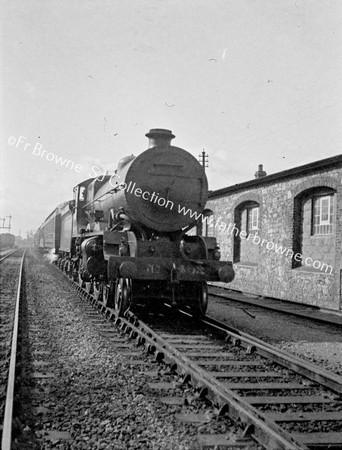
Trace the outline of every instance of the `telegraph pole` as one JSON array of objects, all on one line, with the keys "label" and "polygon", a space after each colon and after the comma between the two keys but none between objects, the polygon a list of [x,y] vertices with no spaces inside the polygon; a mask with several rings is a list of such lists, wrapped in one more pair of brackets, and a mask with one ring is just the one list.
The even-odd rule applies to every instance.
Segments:
[{"label": "telegraph pole", "polygon": [[207,166],[208,168],[208,159],[209,155],[207,154],[206,153],[204,148],[202,152],[199,156],[199,161],[204,168],[204,170]]},{"label": "telegraph pole", "polygon": [[[3,217],[5,218],[0,218],[0,221],[2,221],[2,226],[0,226],[0,229],[8,229],[10,234],[11,228],[11,222],[12,216],[10,215],[8,216]],[[7,218],[9,219],[8,222],[8,226],[5,226],[5,223]]]},{"label": "telegraph pole", "polygon": [[[199,156],[199,161],[202,166],[203,166],[204,170],[208,167],[208,159],[209,155],[205,152],[205,150],[204,148],[200,155]],[[197,232],[198,235],[202,235],[203,233],[203,224],[201,219],[199,219],[196,224]]]}]

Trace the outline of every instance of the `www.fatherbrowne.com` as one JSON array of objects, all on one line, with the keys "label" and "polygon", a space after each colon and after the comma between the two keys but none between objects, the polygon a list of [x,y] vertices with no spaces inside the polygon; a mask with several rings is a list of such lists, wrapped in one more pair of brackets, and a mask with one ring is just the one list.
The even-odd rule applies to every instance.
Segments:
[{"label": "www.fatherbrowne.com", "polygon": [[[214,228],[219,228],[219,231],[232,235],[234,231],[235,236],[240,236],[241,239],[245,239],[248,241],[252,241],[254,245],[259,245],[269,250],[273,250],[278,254],[293,258],[298,262],[303,261],[305,265],[321,271],[325,270],[325,272],[331,274],[333,270],[333,267],[325,263],[315,260],[310,257],[305,257],[305,259],[301,253],[294,254],[292,250],[262,238],[257,234],[249,234],[245,231],[237,229],[236,223],[228,225],[220,219],[223,219],[220,217],[215,221]],[[187,215],[195,220],[201,219],[202,223],[206,223],[210,226],[213,226],[214,216],[205,216],[201,213],[187,209],[184,206],[178,205],[178,212]]]},{"label": "www.fatherbrowne.com", "polygon": [[[330,270],[329,275],[334,269],[330,266],[317,260],[314,261],[311,257],[305,257],[300,253],[295,254],[292,250],[261,238],[258,234],[250,234],[237,228],[235,223],[227,225],[220,217],[216,220],[214,227],[219,229],[219,231],[230,234],[235,233],[235,237],[239,235],[242,239],[250,240],[256,245],[265,246],[267,250],[272,250],[281,255],[289,256],[298,262],[303,261],[306,266],[323,271],[325,268],[325,274]],[[175,204],[171,201],[159,196],[160,193],[145,191],[139,188],[135,188],[135,184],[116,181],[113,186],[112,179],[116,177],[120,178],[120,175],[114,174],[110,179],[110,185],[117,189],[122,189],[127,191],[127,193],[136,195],[144,200],[158,204],[160,206],[173,210]],[[56,155],[42,148],[41,143],[37,143],[32,151],[33,155],[43,158],[44,153],[47,160],[71,169],[79,174],[83,167],[79,164],[75,165],[73,161]],[[187,208],[178,204],[178,213],[187,215],[195,221],[202,220],[202,223],[206,223],[211,227],[213,224],[213,216],[205,216],[201,213],[198,213],[190,208]],[[25,152],[32,144],[25,142],[27,138],[21,135],[18,139],[12,135],[8,140],[8,144],[17,148],[23,143]],[[92,166],[93,173],[88,176],[98,176],[95,170],[98,167]]]},{"label": "www.fatherbrowne.com", "polygon": [[[218,228],[222,232],[229,234],[235,233],[235,236],[240,236],[240,238],[252,241],[256,245],[265,246],[267,250],[273,250],[278,254],[293,258],[298,262],[303,261],[306,266],[323,271],[325,268],[325,273],[329,272],[330,275],[334,269],[330,266],[317,260],[314,260],[310,257],[303,258],[303,254],[299,253],[294,254],[292,250],[262,238],[257,234],[249,234],[245,231],[238,229],[235,223],[227,225],[220,216],[214,224],[214,228]],[[172,210],[174,209],[174,202],[166,199],[160,196],[157,192],[144,191],[140,188],[136,188],[136,183],[130,181],[128,185],[126,182],[117,183],[116,188],[124,190],[129,194],[132,194],[146,201],[155,203],[162,207]],[[180,214],[187,215],[195,221],[201,220],[203,223],[207,223],[208,226],[213,226],[214,216],[206,216],[191,209],[178,204],[178,213]],[[113,187],[115,186],[111,183]]]}]

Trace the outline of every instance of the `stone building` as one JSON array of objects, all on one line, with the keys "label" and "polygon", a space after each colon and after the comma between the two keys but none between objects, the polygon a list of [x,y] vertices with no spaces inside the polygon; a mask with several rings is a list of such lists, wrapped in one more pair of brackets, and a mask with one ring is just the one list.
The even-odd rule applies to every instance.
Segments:
[{"label": "stone building", "polygon": [[255,175],[255,179],[222,189],[211,191],[207,205],[207,216],[203,225],[203,235],[215,235],[220,245],[223,259],[233,260],[236,275],[234,281],[226,286],[232,289],[257,295],[289,300],[335,310],[342,309],[342,155],[336,156],[267,176],[261,165]]}]

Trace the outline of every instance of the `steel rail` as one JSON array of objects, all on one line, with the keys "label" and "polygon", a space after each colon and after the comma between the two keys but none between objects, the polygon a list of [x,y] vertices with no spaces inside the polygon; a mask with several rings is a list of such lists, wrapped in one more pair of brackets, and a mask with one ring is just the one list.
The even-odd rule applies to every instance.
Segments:
[{"label": "steel rail", "polygon": [[[71,284],[87,299],[117,326],[124,332],[129,334],[131,339],[136,339],[137,345],[144,345],[149,353],[155,355],[155,359],[167,363],[179,374],[183,376],[183,382],[189,382],[199,390],[200,394],[207,397],[218,410],[220,414],[227,413],[236,422],[244,427],[245,435],[252,438],[269,450],[307,450],[308,448],[304,443],[296,440],[296,436],[279,427],[277,423],[265,415],[232,390],[225,386],[212,375],[203,369],[176,348],[173,344],[169,343],[147,325],[139,320],[132,312],[128,312],[124,318],[117,316],[114,310],[105,306],[88,292],[67,277]],[[202,325],[214,327],[219,333],[223,333],[226,340],[230,340],[236,345],[240,345],[250,352],[255,351],[262,356],[277,362],[285,367],[316,381],[318,376],[320,383],[335,391],[340,392],[342,377],[336,376],[277,349],[252,336],[207,317],[202,320]],[[187,312],[181,311],[189,316]]]},{"label": "steel rail", "polygon": [[306,446],[297,442],[274,422],[270,420],[242,398],[229,389],[225,388],[220,382],[188,358],[136,317],[133,313],[128,311],[126,318],[117,316],[114,310],[105,306],[77,283],[71,279],[64,273],[72,286],[86,299],[99,309],[123,332],[129,333],[131,338],[136,340],[137,345],[144,345],[150,354],[154,354],[157,361],[163,361],[171,365],[179,374],[184,376],[184,382],[190,381],[196,387],[223,413],[228,412],[231,418],[244,427],[245,433],[253,438],[268,450],[308,450]]},{"label": "steel rail", "polygon": [[7,258],[11,256],[16,252],[22,249],[15,249],[11,251],[4,256],[0,258],[0,263],[7,259]]},{"label": "steel rail", "polygon": [[26,249],[22,255],[22,259],[20,265],[19,277],[14,320],[12,339],[10,362],[9,368],[7,388],[5,408],[2,435],[2,450],[10,450],[12,441],[12,428],[13,414],[14,392],[15,378],[16,362],[18,338],[19,322],[19,316],[21,292],[22,285],[24,261],[26,252]]},{"label": "steel rail", "polygon": [[199,387],[203,396],[204,394],[222,413],[227,412],[233,420],[242,423],[245,427],[245,431],[258,442],[269,450],[307,450],[306,446],[297,442],[285,431],[274,422],[270,420],[233,391],[227,388],[208,372],[204,370],[180,351],[175,348],[174,345],[169,343],[147,325],[139,320],[133,313],[128,312],[127,316],[128,320],[127,326],[127,320],[120,317],[116,319],[116,323],[121,323],[121,328],[128,327],[133,332],[141,335],[145,340],[144,345],[148,344],[148,349],[150,353],[154,353],[159,361],[164,360],[164,362],[176,364],[176,370],[184,375],[184,381],[191,381],[193,385]]},{"label": "steel rail", "polygon": [[[342,376],[332,373],[320,368],[309,362],[303,360],[282,350],[280,350],[269,344],[253,336],[229,326],[209,317],[205,317],[202,321],[202,323],[226,334],[235,340],[240,340],[242,346],[249,348],[254,347],[260,355],[271,359],[285,367],[291,369],[312,380],[315,381],[339,394],[342,394]],[[183,312],[183,313],[188,315],[188,313]]]},{"label": "steel rail", "polygon": [[[247,308],[251,306],[263,310],[275,312],[286,315],[289,315],[303,319],[303,318],[308,319],[312,321],[327,324],[331,324],[337,327],[341,327],[341,323],[339,323],[333,320],[333,316],[342,317],[342,312],[333,310],[325,310],[315,306],[311,305],[306,305],[298,303],[282,300],[274,302],[274,305],[266,304],[261,304],[243,299],[233,297],[229,297],[227,293],[227,295],[216,292],[214,292],[209,289],[209,296],[215,297],[226,300],[228,305],[230,301],[231,302],[235,302],[245,306]],[[320,311],[325,313],[325,315],[318,316],[312,315],[308,316],[304,311],[293,309],[283,309],[278,307],[277,305],[286,305],[290,306],[291,302],[295,308],[303,305],[310,308],[309,311],[314,313]],[[216,287],[214,286],[208,286],[211,287]]]},{"label": "steel rail", "polygon": [[[279,449],[293,447],[281,447],[281,440],[273,447],[276,429],[273,425],[274,423],[278,428],[277,421],[260,411],[255,414],[255,409],[245,405],[245,398],[241,397],[230,390],[230,388],[223,385],[217,380],[215,375],[205,372],[201,374],[197,369],[198,373],[194,376],[189,372],[192,382],[202,375],[202,382],[196,382],[199,387],[202,385],[207,387],[209,391],[203,393],[222,413],[227,412],[231,418],[246,424],[247,433],[268,449],[272,448]],[[341,386],[341,377],[337,375],[331,374],[309,363],[307,364],[295,357],[293,365],[288,363],[291,359],[291,355],[286,354],[282,355],[283,351],[273,348],[268,343],[266,348],[256,350],[253,340],[243,339],[238,335],[232,333],[229,335],[234,345],[241,345],[246,348],[246,353],[254,352],[270,360],[278,361],[288,369],[293,370],[297,373],[303,372],[305,376],[310,375],[310,377],[322,385],[333,385],[333,390],[338,391]],[[333,449],[338,445],[336,439],[341,439],[340,433],[330,433],[319,432],[314,435],[310,434],[290,433],[281,428],[283,432],[279,434],[285,438],[290,435],[291,439],[287,442],[293,443],[294,442],[302,449],[308,449],[307,445],[321,446],[321,439],[327,439],[324,443]],[[188,366],[191,370],[195,367],[187,362],[187,357],[177,350],[177,355],[182,361],[187,363],[184,367]],[[143,323],[142,326],[147,334],[154,338],[159,335]],[[267,435],[265,428],[268,424],[274,433]],[[253,419],[246,415],[246,411],[251,411],[256,415]],[[258,418],[264,422],[264,426],[260,427],[257,420]],[[227,336],[227,331],[222,326],[218,331],[223,331]],[[226,395],[223,397],[219,387],[223,388]],[[132,313],[127,315],[134,321],[134,316]],[[172,352],[172,345],[168,344],[167,348]],[[248,426],[252,431],[248,433]],[[156,340],[163,341],[160,337]],[[285,362],[281,359],[284,355]],[[334,399],[338,401],[338,396]],[[210,379],[212,375],[214,379]],[[331,443],[328,439],[332,439]]]}]

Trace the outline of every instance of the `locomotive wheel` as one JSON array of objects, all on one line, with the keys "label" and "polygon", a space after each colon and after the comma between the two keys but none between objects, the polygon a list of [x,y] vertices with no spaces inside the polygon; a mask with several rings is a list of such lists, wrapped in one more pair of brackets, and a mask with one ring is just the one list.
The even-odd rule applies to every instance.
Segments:
[{"label": "locomotive wheel", "polygon": [[89,294],[93,293],[93,282],[85,282],[85,288],[86,292],[90,293]]},{"label": "locomotive wheel", "polygon": [[65,272],[67,275],[67,276],[71,278],[72,274],[72,265],[70,261],[67,261],[65,267]]},{"label": "locomotive wheel", "polygon": [[208,289],[207,284],[208,283],[204,282],[202,283],[198,283],[196,287],[196,297],[194,302],[191,307],[191,312],[194,318],[196,319],[200,319],[204,317],[205,316],[208,304]]},{"label": "locomotive wheel", "polygon": [[104,306],[109,307],[113,307],[114,305],[114,282],[110,282],[110,284],[104,283],[102,285],[102,297]]},{"label": "locomotive wheel", "polygon": [[74,266],[72,266],[72,272],[71,279],[76,282],[78,281],[78,273]]},{"label": "locomotive wheel", "polygon": [[81,288],[84,288],[85,287],[85,283],[82,279],[80,273],[78,273],[78,283]]},{"label": "locomotive wheel", "polygon": [[114,308],[118,316],[123,316],[125,312],[129,309],[130,305],[130,292],[131,292],[129,280],[124,278],[119,278],[116,283],[115,297]]},{"label": "locomotive wheel", "polygon": [[102,282],[94,281],[93,288],[93,293],[96,300],[102,300],[103,296],[103,287],[104,283]]}]

